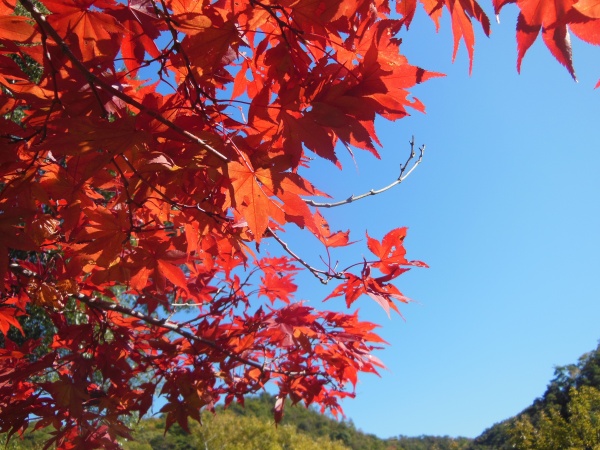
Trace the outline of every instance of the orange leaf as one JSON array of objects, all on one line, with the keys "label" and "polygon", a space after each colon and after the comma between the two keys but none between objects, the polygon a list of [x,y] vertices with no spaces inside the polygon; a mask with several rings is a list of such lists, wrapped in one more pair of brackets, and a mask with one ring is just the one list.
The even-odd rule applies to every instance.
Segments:
[{"label": "orange leaf", "polygon": [[292,294],[297,290],[297,285],[292,282],[292,277],[288,274],[284,275],[273,271],[269,271],[261,279],[262,284],[259,291],[259,295],[267,296],[272,304],[278,299],[282,300],[286,303],[290,303]]},{"label": "orange leaf", "polygon": [[596,19],[600,19],[600,0],[580,0],[573,4],[573,8],[582,14],[587,17]]},{"label": "orange leaf", "polygon": [[269,198],[269,194],[263,183],[268,181],[268,176],[266,171],[261,171],[261,183],[257,175],[258,171],[254,171],[248,164],[243,164],[236,162],[232,162],[228,164],[228,173],[231,180],[231,186],[233,193],[233,205],[245,219],[257,242],[259,243],[268,226],[270,217],[281,223],[285,222],[284,212],[281,205]]},{"label": "orange leaf", "polygon": [[31,44],[40,42],[40,36],[31,24],[31,20],[25,17],[19,16],[14,16],[0,16],[0,40],[5,39],[10,41],[28,44]]},{"label": "orange leaf", "polygon": [[121,45],[121,51],[124,62],[132,76],[136,76],[140,66],[144,59],[145,53],[147,53],[154,58],[158,57],[160,53],[154,40],[160,36],[161,29],[167,29],[157,18],[151,0],[131,0],[125,5],[116,5],[116,8],[106,11],[116,18],[127,31],[124,35]]},{"label": "orange leaf", "polygon": [[10,326],[13,326],[19,330],[24,337],[23,329],[17,319],[17,316],[22,315],[19,310],[13,307],[0,307],[0,331],[6,336],[9,330]]},{"label": "orange leaf", "polygon": [[415,13],[417,5],[417,0],[396,0],[396,12],[402,16],[402,23],[408,29],[411,23]]},{"label": "orange leaf", "polygon": [[315,225],[315,228],[311,230],[316,237],[327,247],[335,247],[346,246],[350,244],[349,239],[349,231],[344,232],[340,231],[333,233],[331,231],[329,225],[317,209],[313,217]]},{"label": "orange leaf", "polygon": [[[542,0],[494,0],[494,7],[497,14],[506,3],[516,3],[520,10],[517,22],[517,41],[518,47],[517,68],[520,73],[523,57],[534,42],[541,31],[544,42],[553,55],[561,64],[565,66],[573,78],[576,79],[572,58],[572,52],[570,38],[567,28],[567,19],[573,7],[574,0],[558,0],[554,1]],[[593,12],[592,4],[584,8],[591,7]]]},{"label": "orange leaf", "polygon": [[187,285],[187,280],[182,270],[178,267],[164,260],[160,259],[157,262],[157,270],[176,286],[181,288],[189,293]]},{"label": "orange leaf", "polygon": [[211,26],[212,22],[203,12],[204,1],[200,0],[172,0],[168,3],[174,14],[172,17],[175,28],[179,31],[190,34],[198,33]]},{"label": "orange leaf", "polygon": [[478,3],[474,0],[421,0],[428,14],[436,24],[436,28],[439,28],[439,21],[443,6],[445,6],[451,15],[452,29],[454,38],[453,59],[455,59],[461,38],[465,43],[469,57],[470,63],[470,73],[472,69],[475,37],[471,21],[472,17],[481,23],[483,30],[486,35],[490,35],[490,21]]},{"label": "orange leaf", "polygon": [[389,276],[395,274],[399,266],[405,265],[423,267],[429,267],[421,261],[410,261],[405,258],[406,251],[403,245],[404,238],[406,237],[407,228],[403,227],[392,230],[385,235],[381,243],[367,234],[368,247],[372,253],[376,255],[380,260],[372,265],[379,269],[383,273]]}]

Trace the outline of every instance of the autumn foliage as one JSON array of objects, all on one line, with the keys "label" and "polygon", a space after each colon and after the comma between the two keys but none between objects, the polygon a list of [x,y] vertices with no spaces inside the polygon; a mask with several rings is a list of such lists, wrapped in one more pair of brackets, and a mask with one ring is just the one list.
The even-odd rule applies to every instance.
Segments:
[{"label": "autumn foliage", "polygon": [[[285,398],[339,412],[338,399],[352,394],[359,372],[375,372],[381,364],[371,353],[385,342],[354,312],[322,311],[295,298],[295,275],[304,270],[332,288],[325,300],[340,296],[350,308],[364,293],[388,312],[407,300],[392,282],[410,267],[425,264],[407,259],[403,245],[406,229],[398,228],[381,237],[354,235],[355,245],[365,245],[365,260],[337,264],[330,252],[351,244],[350,232],[331,230],[321,210],[355,201],[328,199],[311,177],[311,160],[322,157],[341,169],[338,152],[364,150],[379,158],[375,117],[397,120],[424,106],[407,90],[439,74],[410,65],[401,54],[398,33],[412,23],[417,0],[289,0],[130,0],[0,1],[0,13],[0,433],[21,434],[29,427],[52,429],[51,443],[63,448],[115,447],[118,437],[127,437],[126,417],[146,414],[156,396],[163,396],[167,427],[177,422],[183,427],[219,401],[238,402],[270,383],[279,392],[274,418],[281,418]],[[518,0],[520,14],[517,25],[518,63],[540,32],[547,47],[574,77],[568,30],[590,43],[600,43],[600,3],[593,0]],[[490,21],[475,0],[420,0],[426,12],[438,25],[443,9],[450,13],[456,52],[462,39],[473,59],[475,20],[489,35]],[[290,227],[297,227],[322,248],[323,259],[309,262],[283,238]],[[422,152],[413,142],[396,184],[400,183],[421,160]],[[265,240],[281,251],[273,255],[263,250]],[[496,11],[509,2],[495,1]]]}]

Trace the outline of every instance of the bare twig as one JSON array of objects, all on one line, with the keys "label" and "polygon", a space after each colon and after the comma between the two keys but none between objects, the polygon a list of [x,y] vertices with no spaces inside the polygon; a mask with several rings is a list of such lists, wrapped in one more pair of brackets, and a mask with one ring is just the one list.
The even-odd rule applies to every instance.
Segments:
[{"label": "bare twig", "polygon": [[333,278],[342,278],[338,273],[332,273],[318,269],[312,266],[304,260],[291,249],[288,244],[284,241],[269,227],[267,230],[272,237],[280,244],[282,248],[298,262],[306,268],[323,284],[327,284]]},{"label": "bare twig", "polygon": [[395,181],[384,187],[379,189],[372,189],[365,193],[358,195],[352,195],[347,199],[336,202],[318,202],[308,199],[303,200],[309,205],[315,207],[330,208],[348,204],[366,197],[380,194],[402,183],[416,168],[421,163],[425,149],[425,145],[419,147],[419,154],[417,159],[409,166],[416,156],[414,136],[413,136],[410,142],[411,152],[405,164],[400,164],[400,173],[398,177]]},{"label": "bare twig", "polygon": [[160,113],[149,108],[105,82],[99,77],[88,70],[85,66],[72,52],[66,43],[60,36],[53,27],[48,24],[44,15],[40,13],[30,0],[22,0],[21,3],[31,14],[43,32],[54,40],[61,50],[79,71],[87,78],[90,83],[98,86],[102,89],[160,122],[179,134],[193,141],[220,159],[225,162],[229,162],[228,158],[213,147],[204,140],[179,126],[162,116]]},{"label": "bare twig", "polygon": [[[324,203],[318,202],[308,199],[303,200],[308,204],[315,207],[324,207],[329,208],[348,204],[366,197],[380,194],[402,183],[416,168],[421,163],[425,149],[425,145],[419,147],[419,151],[418,158],[415,149],[415,140],[413,136],[409,142],[411,150],[409,156],[404,164],[400,164],[400,174],[396,180],[383,188],[377,190],[373,189],[363,194],[357,196],[353,195],[346,199],[338,202]],[[266,229],[274,239],[279,243],[281,247],[299,263],[309,270],[322,284],[328,284],[331,279],[343,279],[346,271],[352,266],[340,271],[330,269],[326,271],[318,269],[312,266],[290,248],[287,243],[280,238],[270,227]],[[327,250],[329,257],[329,248]],[[326,263],[329,267],[331,265]]]}]

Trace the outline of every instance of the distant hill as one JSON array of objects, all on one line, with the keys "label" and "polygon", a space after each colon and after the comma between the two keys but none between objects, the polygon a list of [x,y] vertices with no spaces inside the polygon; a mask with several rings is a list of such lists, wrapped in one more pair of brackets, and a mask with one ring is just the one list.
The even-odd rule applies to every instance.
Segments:
[{"label": "distant hill", "polygon": [[[400,436],[395,438],[382,439],[372,434],[367,434],[357,429],[352,421],[339,421],[320,413],[313,409],[300,406],[286,407],[282,425],[294,425],[298,431],[316,437],[326,437],[334,441],[340,441],[353,450],[418,450],[431,449],[448,450],[452,449],[462,450],[470,440],[465,438],[435,437],[431,436],[411,437]],[[263,394],[259,397],[253,398],[246,402],[244,408],[238,405],[233,405],[228,409],[233,413],[241,415],[255,415],[272,422],[272,409],[275,399],[267,394]]]},{"label": "distant hill", "polygon": [[[511,433],[518,421],[528,421],[535,428],[539,428],[539,422],[544,414],[547,418],[554,411],[567,422],[570,418],[571,414],[570,410],[571,398],[572,393],[584,387],[600,390],[600,343],[596,349],[581,356],[576,364],[556,367],[554,377],[549,384],[543,396],[535,400],[533,404],[517,415],[488,428],[467,447],[468,450],[514,450]],[[596,433],[600,435],[600,423],[590,424]]]},{"label": "distant hill", "polygon": [[[399,436],[395,438],[383,439],[371,434],[364,433],[356,428],[352,421],[338,421],[320,413],[313,409],[300,406],[287,406],[283,420],[276,429],[273,425],[272,409],[275,402],[275,398],[267,394],[246,399],[244,407],[233,403],[226,411],[220,408],[216,416],[204,415],[204,427],[193,425],[191,436],[182,433],[181,429],[176,426],[163,438],[164,422],[160,419],[143,420],[134,435],[137,442],[124,445],[125,449],[131,450],[170,449],[177,450],[203,448],[206,441],[208,448],[240,449],[247,450],[284,449],[297,450],[313,448],[319,449],[386,450],[466,450],[470,440],[465,438],[435,437],[430,436],[412,437]],[[289,438],[282,438],[280,434],[296,436],[297,440],[294,445],[288,447]],[[204,434],[203,441],[199,441],[198,434]],[[229,439],[228,444],[221,446],[225,439]],[[244,432],[245,427],[253,430],[250,432]],[[212,429],[214,436],[210,435]]]}]

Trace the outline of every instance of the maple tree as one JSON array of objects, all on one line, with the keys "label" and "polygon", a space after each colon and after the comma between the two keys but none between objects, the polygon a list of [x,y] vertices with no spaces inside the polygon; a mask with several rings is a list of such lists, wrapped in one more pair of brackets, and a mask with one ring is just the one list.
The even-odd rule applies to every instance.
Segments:
[{"label": "maple tree", "polygon": [[[372,352],[385,343],[374,331],[377,325],[360,320],[356,312],[321,311],[295,298],[295,275],[304,270],[333,288],[325,300],[342,296],[349,308],[364,294],[389,312],[408,300],[392,282],[412,266],[426,265],[406,258],[403,242],[407,229],[396,228],[380,239],[365,235],[369,259],[337,265],[330,252],[351,243],[349,231],[332,231],[320,210],[349,203],[399,185],[421,161],[423,149],[410,142],[410,153],[397,180],[382,189],[340,201],[328,198],[309,177],[312,158],[324,158],[340,169],[339,150],[364,150],[379,158],[375,117],[396,120],[425,107],[408,92],[414,85],[441,75],[411,65],[400,52],[399,30],[409,28],[417,7],[417,0],[350,0],[215,0],[43,0],[1,0],[0,5],[0,297],[0,432],[21,434],[30,426],[54,429],[50,443],[62,448],[117,446],[117,437],[129,437],[125,417],[146,414],[157,395],[163,396],[167,427],[178,422],[185,430],[189,420],[223,399],[227,405],[272,384],[278,391],[275,419],[281,419],[285,398],[340,412],[339,399],[352,394],[359,372],[376,373],[381,364]],[[600,3],[593,0],[518,0],[518,65],[540,32],[548,49],[574,75],[568,30],[589,43],[600,44]],[[451,14],[455,56],[461,39],[473,60],[475,20],[489,35],[490,21],[475,0],[420,0],[437,27],[444,8]],[[310,263],[282,237],[289,226],[314,236],[325,254],[320,263]],[[260,245],[266,240],[277,243],[282,253],[271,256]],[[509,1],[495,0],[496,13]]]}]

